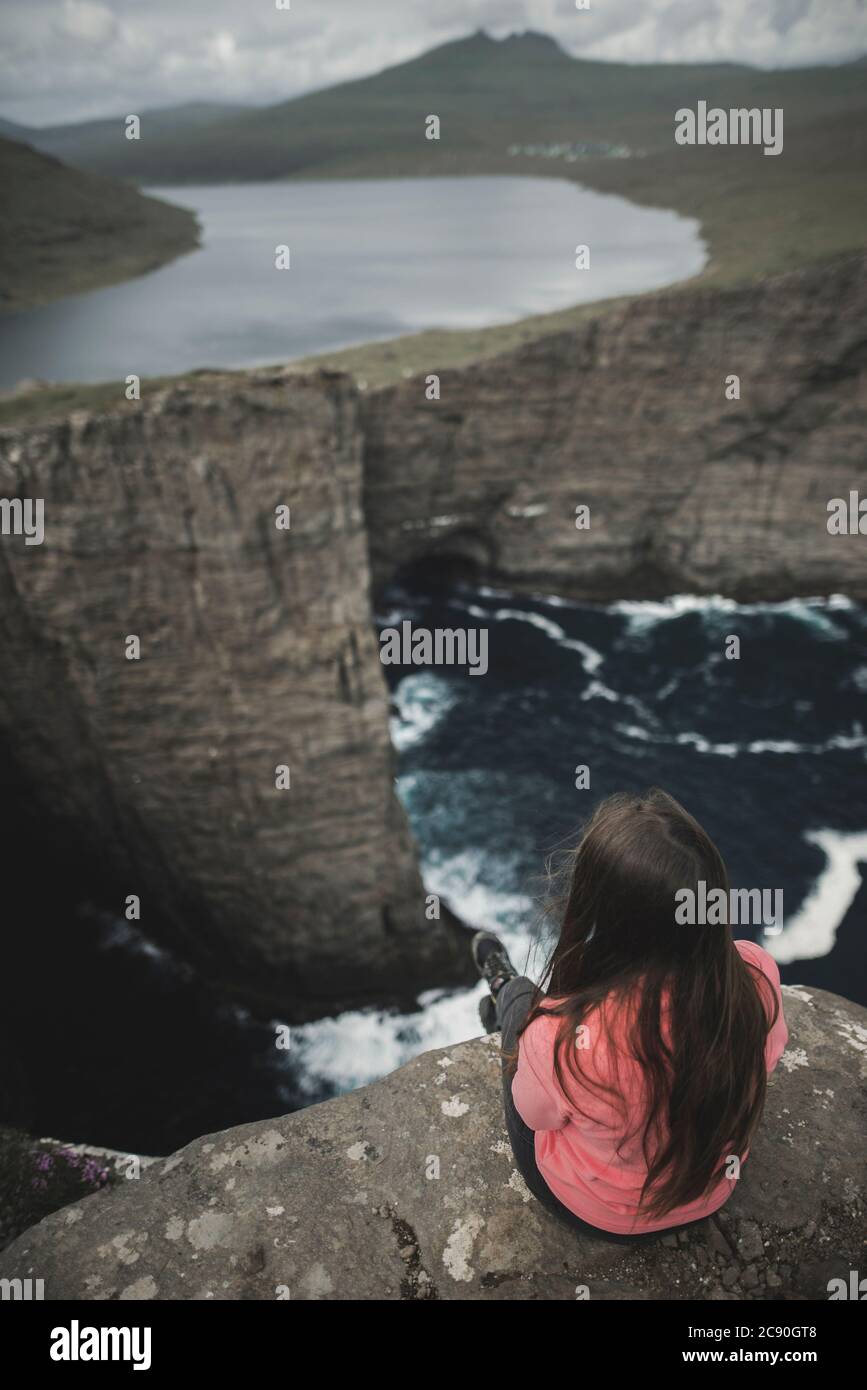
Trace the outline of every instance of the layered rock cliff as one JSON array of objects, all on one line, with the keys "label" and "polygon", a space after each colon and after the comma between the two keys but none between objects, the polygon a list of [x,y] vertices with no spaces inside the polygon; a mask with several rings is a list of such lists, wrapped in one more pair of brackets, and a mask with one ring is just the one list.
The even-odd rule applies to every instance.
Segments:
[{"label": "layered rock cliff", "polygon": [[0,1253],[0,1278],[44,1278],[46,1299],[510,1299],[828,1299],[828,1281],[859,1269],[865,1233],[864,1143],[866,1126],[867,1010],[825,992],[786,988],[784,994],[791,1039],[769,1086],[765,1116],[735,1194],[716,1216],[681,1234],[635,1249],[575,1236],[537,1205],[516,1170],[502,1123],[497,1037],[478,1040],[424,1055],[373,1085],[301,1112],[206,1136],[128,1180],[51,1215]]},{"label": "layered rock cliff", "polygon": [[[413,989],[459,979],[469,962],[454,955],[443,922],[428,921],[413,843],[394,791],[386,690],[371,624],[356,399],[345,379],[263,377],[219,389],[167,390],[146,405],[3,436],[0,493],[45,500],[45,539],[40,546],[10,535],[0,541],[0,727],[30,792],[51,820],[99,850],[116,884],[118,916],[129,894],[141,898],[141,928],[169,939],[208,976],[228,981],[233,992],[292,1017],[374,997],[412,997]],[[129,636],[140,640],[140,659],[127,659]],[[289,507],[289,530],[276,527],[280,507]]]},{"label": "layered rock cliff", "polygon": [[[203,379],[147,390],[142,404],[125,401],[55,422],[0,430],[0,496],[45,499],[45,541],[0,537],[0,754],[14,749],[15,784],[58,827],[57,842],[74,835],[101,855],[115,882],[119,912],[128,894],[142,898],[142,927],[166,939],[237,996],[297,1018],[458,980],[468,963],[443,924],[428,920],[413,845],[393,790],[387,695],[372,627],[369,587],[407,566],[471,564],[489,581],[583,596],[649,595],[686,589],[768,597],[834,591],[867,595],[867,545],[862,535],[828,535],[826,502],[867,484],[864,460],[867,258],[851,257],[739,290],[670,292],[641,298],[569,333],[545,338],[507,356],[441,375],[440,399],[429,399],[423,376],[367,395],[342,376],[264,372]],[[141,639],[141,660],[126,660],[129,635]],[[590,529],[574,527],[578,505],[590,507]],[[724,396],[729,375],[740,377],[740,400]],[[290,530],[275,526],[280,505],[291,508]],[[290,788],[274,785],[280,766],[289,767]]]},{"label": "layered rock cliff", "polygon": [[[832,592],[867,595],[867,547],[862,536],[829,536],[827,502],[867,483],[863,442],[867,425],[867,257],[849,257],[730,291],[678,289],[633,299],[574,332],[545,337],[511,354],[441,375],[439,400],[427,400],[425,379],[416,378],[374,394],[364,403],[365,505],[375,583],[426,557],[435,566],[459,561],[514,589],[536,589],[589,598],[644,597],[687,591],[766,599]],[[575,529],[578,505],[589,506],[590,528]],[[727,377],[739,377],[740,399],[726,399]]]}]

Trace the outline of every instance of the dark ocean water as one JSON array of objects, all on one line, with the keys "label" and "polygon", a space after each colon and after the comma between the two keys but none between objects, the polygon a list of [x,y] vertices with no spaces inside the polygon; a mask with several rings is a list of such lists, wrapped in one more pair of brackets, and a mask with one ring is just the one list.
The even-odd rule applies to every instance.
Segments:
[{"label": "dark ocean water", "polygon": [[[762,942],[779,958],[784,981],[831,989],[867,1005],[867,800],[865,796],[867,660],[867,611],[842,598],[744,606],[710,598],[589,606],[461,588],[435,595],[394,589],[384,598],[378,627],[406,618],[422,628],[484,626],[489,632],[489,673],[478,678],[454,668],[387,668],[393,687],[400,790],[421,849],[425,881],[470,922],[502,931],[518,964],[539,970],[547,943],[538,931],[542,868],[550,851],[573,844],[580,824],[600,798],[614,790],[664,786],[696,814],[723,850],[734,886],[784,889],[785,930]],[[29,879],[27,901],[10,927],[4,991],[4,1053],[19,1058],[21,1119],[38,1132],[140,1152],[167,1152],[199,1134],[298,1107],[386,1073],[419,1051],[477,1035],[478,990],[425,995],[412,1015],[370,1010],[293,1028],[289,1054],[274,1047],[274,1023],[216,1004],[191,973],[106,911],[95,882],[91,904],[64,904],[59,881],[44,873]],[[15,1069],[7,1067],[2,1119],[15,1107]],[[741,660],[724,660],[725,638],[734,632],[741,638]],[[590,766],[591,790],[576,791],[574,768]]]},{"label": "dark ocean water", "polygon": [[[457,670],[405,669],[395,689],[401,792],[424,853],[427,878],[438,880],[445,896],[468,872],[500,893],[522,895],[537,876],[548,851],[575,843],[578,827],[599,800],[614,791],[663,786],[700,819],[724,853],[734,886],[783,889],[786,927],[776,938],[759,938],[781,964],[784,980],[818,985],[867,1003],[864,870],[867,863],[867,613],[843,597],[746,606],[714,598],[588,605],[459,590],[437,598],[394,593],[392,615],[409,616],[416,627],[487,627],[489,634],[489,673],[479,678]],[[590,767],[590,790],[575,790],[576,766]],[[526,931],[505,912],[500,925],[515,932],[517,950]],[[725,659],[726,639],[740,637],[740,660]]]}]

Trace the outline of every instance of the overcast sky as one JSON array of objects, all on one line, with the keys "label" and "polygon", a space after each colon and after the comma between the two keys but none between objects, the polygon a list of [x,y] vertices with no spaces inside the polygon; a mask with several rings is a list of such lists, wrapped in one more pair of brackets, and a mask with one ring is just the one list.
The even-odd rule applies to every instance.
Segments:
[{"label": "overcast sky", "polygon": [[376,71],[482,26],[495,36],[530,28],[553,34],[570,53],[587,57],[631,61],[680,61],[733,60],[770,68],[840,61],[867,53],[867,0],[590,0],[590,11],[576,11],[575,0],[299,0],[292,0],[289,11],[277,11],[276,0],[0,0],[0,114],[29,126],[135,111],[197,99],[266,103]]}]

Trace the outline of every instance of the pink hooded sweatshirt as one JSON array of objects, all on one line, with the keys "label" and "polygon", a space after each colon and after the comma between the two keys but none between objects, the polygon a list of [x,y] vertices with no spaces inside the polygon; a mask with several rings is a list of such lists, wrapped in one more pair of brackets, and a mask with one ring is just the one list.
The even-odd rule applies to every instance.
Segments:
[{"label": "pink hooded sweatshirt", "polygon": [[[517,1110],[529,1128],[535,1131],[535,1153],[538,1169],[554,1195],[581,1220],[609,1232],[640,1235],[709,1216],[726,1202],[736,1186],[736,1179],[723,1176],[704,1196],[655,1219],[638,1218],[638,1202],[647,1170],[641,1144],[643,1126],[617,1151],[626,1131],[622,1111],[610,1099],[564,1075],[584,1115],[578,1112],[565,1096],[554,1075],[553,1054],[559,1019],[537,1018],[520,1037],[517,1069],[512,1082],[512,1095]],[[584,1020],[591,1045],[579,1053],[580,1070],[593,1079],[615,1086],[624,1099],[632,1128],[646,1107],[642,1066],[627,1053],[625,1040],[625,1005],[617,1008],[605,1002]],[[743,938],[734,943],[742,958],[760,967],[768,982],[756,979],[770,1021],[775,996],[780,1011],[765,1043],[766,1071],[773,1071],[788,1041],[777,963],[763,948]],[[618,1071],[614,1070],[613,1048],[617,1048]]]}]

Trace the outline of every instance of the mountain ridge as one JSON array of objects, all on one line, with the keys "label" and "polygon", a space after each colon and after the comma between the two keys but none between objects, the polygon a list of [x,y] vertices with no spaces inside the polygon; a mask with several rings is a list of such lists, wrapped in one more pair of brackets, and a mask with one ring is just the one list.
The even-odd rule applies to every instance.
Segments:
[{"label": "mountain ridge", "polygon": [[[575,57],[549,36],[532,29],[497,39],[481,29],[376,72],[260,106],[194,101],[143,113],[143,138],[137,142],[124,139],[123,116],[29,130],[33,146],[90,170],[150,183],[246,181],[358,168],[360,177],[432,172],[448,158],[451,172],[484,172],[513,142],[573,139],[667,149],[671,144],[674,111],[703,97],[715,105],[789,105],[789,121],[808,122],[821,115],[867,107],[857,63],[840,68],[816,67],[768,71],[738,64],[625,64]],[[440,143],[424,140],[424,120],[430,113],[441,116],[444,134]]]}]

